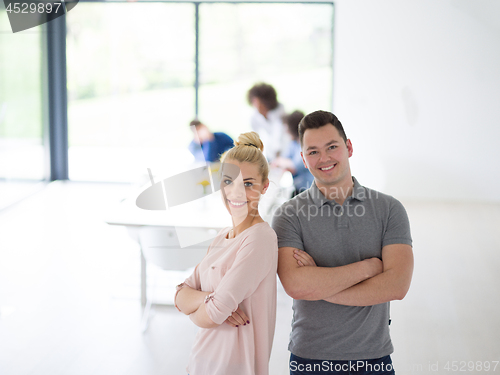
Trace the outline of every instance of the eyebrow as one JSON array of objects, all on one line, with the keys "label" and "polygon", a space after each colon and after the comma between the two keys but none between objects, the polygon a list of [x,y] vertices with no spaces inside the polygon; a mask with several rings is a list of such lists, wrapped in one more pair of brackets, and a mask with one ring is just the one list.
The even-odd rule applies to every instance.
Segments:
[{"label": "eyebrow", "polygon": [[[242,181],[253,180],[257,180],[254,178],[250,177],[245,179]],[[222,176],[225,177],[226,177],[230,179],[234,179],[233,178],[232,176],[224,175]]]},{"label": "eyebrow", "polygon": [[[335,140],[333,140],[329,142],[323,147],[327,147],[333,144],[339,144],[339,142]],[[307,148],[306,151],[313,150],[311,149],[315,149],[319,148],[315,146],[311,146]]]}]

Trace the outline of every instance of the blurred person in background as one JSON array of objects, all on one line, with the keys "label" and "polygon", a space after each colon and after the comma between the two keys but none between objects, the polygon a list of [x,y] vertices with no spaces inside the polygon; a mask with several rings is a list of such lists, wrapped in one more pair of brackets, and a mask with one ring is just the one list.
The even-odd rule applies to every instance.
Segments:
[{"label": "blurred person in background", "polygon": [[193,133],[193,139],[188,147],[197,162],[215,162],[219,161],[220,155],[229,149],[233,147],[233,141],[231,137],[225,133],[221,132],[211,132],[209,128],[199,120],[196,119],[190,122],[190,126]]},{"label": "blurred person in background", "polygon": [[314,178],[305,165],[301,156],[301,149],[299,139],[298,127],[300,122],[304,116],[303,112],[297,110],[283,117],[283,121],[287,128],[288,133],[291,138],[291,141],[287,150],[283,155],[278,157],[273,161],[272,166],[284,169],[289,171],[292,173],[294,186],[294,191],[292,196],[294,196],[309,188],[313,182]]},{"label": "blurred person in background", "polygon": [[276,90],[271,85],[264,83],[257,83],[248,91],[247,96],[248,103],[255,109],[251,117],[251,126],[252,130],[258,133],[266,147],[264,154],[270,163],[287,150],[290,138],[286,132],[282,119],[285,114],[284,106],[278,102]]}]

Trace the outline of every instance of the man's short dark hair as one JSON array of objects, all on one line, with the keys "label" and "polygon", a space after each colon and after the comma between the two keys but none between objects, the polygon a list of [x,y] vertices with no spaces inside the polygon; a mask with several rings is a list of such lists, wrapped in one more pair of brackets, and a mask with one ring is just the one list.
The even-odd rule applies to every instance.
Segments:
[{"label": "man's short dark hair", "polygon": [[269,110],[275,109],[278,105],[277,94],[273,86],[265,83],[257,83],[248,91],[247,96],[248,103],[252,106],[252,98],[256,97],[263,103],[265,107]]},{"label": "man's short dark hair", "polygon": [[197,119],[195,119],[190,122],[190,126],[194,126],[196,127],[203,124],[202,123],[202,122]]},{"label": "man's short dark hair", "polygon": [[303,144],[303,140],[304,134],[307,129],[317,129],[328,124],[332,124],[338,131],[340,135],[346,143],[347,138],[342,125],[338,119],[333,113],[325,111],[319,110],[306,115],[299,124],[299,130],[298,128],[300,142],[301,146]]},{"label": "man's short dark hair", "polygon": [[283,121],[288,127],[289,132],[295,140],[299,138],[299,135],[298,130],[300,121],[304,118],[304,113],[300,111],[296,110],[290,114],[286,115],[283,117]]}]

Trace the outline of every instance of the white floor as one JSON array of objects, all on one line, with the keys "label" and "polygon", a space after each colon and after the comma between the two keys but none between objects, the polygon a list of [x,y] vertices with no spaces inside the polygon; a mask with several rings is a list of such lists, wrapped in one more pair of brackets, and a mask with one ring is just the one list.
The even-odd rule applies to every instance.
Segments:
[{"label": "white floor", "polygon": [[[107,207],[127,194],[129,188],[119,185],[56,183],[10,208],[0,212],[0,375],[74,375],[128,375],[183,374],[189,351],[196,329],[189,319],[171,307],[157,308],[148,331],[142,335],[140,326],[141,308],[139,301],[139,249],[122,228],[105,225],[103,218]],[[500,361],[499,287],[500,283],[500,204],[424,203],[403,202],[409,214],[414,238],[415,270],[411,291],[403,301],[393,302],[391,331],[395,348],[393,359],[398,374],[479,374],[500,372],[500,364],[494,372],[495,361]],[[291,299],[280,290],[278,305],[278,319],[271,364],[271,375],[288,375],[288,357],[287,344],[291,318]],[[171,280],[183,275],[158,273],[157,292],[160,298],[168,298],[172,292]],[[485,371],[488,361],[491,370]]]}]

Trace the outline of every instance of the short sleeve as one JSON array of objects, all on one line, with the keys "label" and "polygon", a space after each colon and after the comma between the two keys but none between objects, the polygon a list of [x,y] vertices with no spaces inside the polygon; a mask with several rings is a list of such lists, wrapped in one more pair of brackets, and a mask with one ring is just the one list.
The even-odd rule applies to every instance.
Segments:
[{"label": "short sleeve", "polygon": [[292,204],[293,200],[285,203],[274,212],[272,223],[272,227],[277,235],[279,248],[284,247],[293,247],[305,251],[301,234],[300,224],[295,210]]},{"label": "short sleeve", "polygon": [[276,235],[269,226],[265,231],[254,231],[244,239],[241,246],[231,267],[229,268],[214,292],[207,296],[205,308],[210,319],[217,324],[221,324],[237,309],[239,304],[244,300],[250,297],[269,273],[276,274],[277,270],[277,242]]},{"label": "short sleeve", "polygon": [[410,229],[410,225],[408,217],[405,209],[403,205],[397,200],[393,199],[390,206],[388,219],[385,232],[383,236],[382,247],[393,244],[405,244],[412,245],[412,241]]}]

